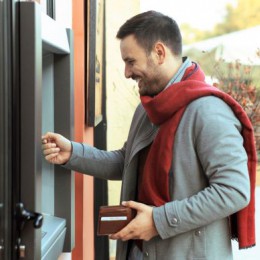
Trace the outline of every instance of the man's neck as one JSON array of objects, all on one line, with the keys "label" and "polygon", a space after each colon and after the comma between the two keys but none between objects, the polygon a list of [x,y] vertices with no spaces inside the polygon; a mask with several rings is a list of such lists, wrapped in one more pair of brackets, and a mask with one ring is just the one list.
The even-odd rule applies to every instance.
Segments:
[{"label": "man's neck", "polygon": [[170,77],[165,88],[165,89],[174,83],[180,82],[187,68],[191,66],[192,64],[188,57],[183,57],[176,71],[176,68],[172,74],[172,77]]}]

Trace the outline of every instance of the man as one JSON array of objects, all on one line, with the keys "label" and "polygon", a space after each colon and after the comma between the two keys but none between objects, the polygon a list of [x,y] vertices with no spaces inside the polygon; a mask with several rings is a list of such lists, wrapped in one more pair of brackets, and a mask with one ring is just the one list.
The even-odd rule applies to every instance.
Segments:
[{"label": "man", "polygon": [[[46,160],[52,163],[61,164],[65,167],[100,178],[114,180],[122,180],[121,200],[124,206],[137,209],[137,215],[127,226],[117,233],[110,236],[111,239],[117,239],[117,259],[172,259],[176,260],[193,259],[232,259],[231,236],[239,237],[240,247],[248,247],[254,244],[254,238],[246,239],[240,227],[241,218],[246,214],[241,209],[245,208],[247,213],[252,209],[248,207],[251,195],[249,175],[255,171],[255,162],[256,158],[251,124],[239,105],[229,96],[204,82],[205,77],[198,65],[187,58],[182,58],[182,40],[178,26],[174,20],[158,12],[150,11],[135,16],[122,25],[117,34],[120,44],[122,58],[125,64],[125,77],[137,80],[141,101],[134,114],[127,141],[122,149],[115,151],[102,151],[88,145],[69,141],[58,134],[48,133],[43,136],[43,149]],[[233,218],[228,217],[237,212],[235,216],[238,224],[234,224]],[[248,173],[248,166],[252,167]]]}]

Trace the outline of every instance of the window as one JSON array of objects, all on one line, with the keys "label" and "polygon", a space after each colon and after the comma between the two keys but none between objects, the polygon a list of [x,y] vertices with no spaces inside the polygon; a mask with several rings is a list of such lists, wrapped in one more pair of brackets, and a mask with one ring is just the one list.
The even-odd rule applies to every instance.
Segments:
[{"label": "window", "polygon": [[40,3],[41,7],[42,7],[42,11],[48,15],[52,18],[55,19],[55,0],[34,0],[39,3]]}]

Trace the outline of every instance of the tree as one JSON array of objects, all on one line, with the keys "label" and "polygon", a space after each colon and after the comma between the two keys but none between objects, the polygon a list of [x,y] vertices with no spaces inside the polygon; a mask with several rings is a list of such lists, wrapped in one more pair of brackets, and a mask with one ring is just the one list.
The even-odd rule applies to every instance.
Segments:
[{"label": "tree", "polygon": [[187,44],[199,41],[218,36],[235,31],[244,29],[259,25],[260,25],[260,0],[237,0],[237,4],[233,7],[230,3],[226,7],[226,14],[224,17],[223,22],[216,24],[212,31],[205,30],[201,30],[194,28],[190,25],[186,24],[181,25],[181,27],[183,34],[184,43]]},{"label": "tree", "polygon": [[248,28],[255,26],[260,25],[260,15],[259,17],[260,9],[260,1],[258,0],[237,0],[237,4],[235,7],[229,4],[227,5],[226,10],[227,12],[223,22],[216,25],[214,29],[215,35],[215,36],[231,32]]}]

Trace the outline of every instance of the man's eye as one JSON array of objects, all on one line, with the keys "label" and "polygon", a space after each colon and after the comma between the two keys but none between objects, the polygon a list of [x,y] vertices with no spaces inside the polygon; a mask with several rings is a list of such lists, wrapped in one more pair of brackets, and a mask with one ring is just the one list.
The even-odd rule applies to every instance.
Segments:
[{"label": "man's eye", "polygon": [[128,64],[132,66],[133,64],[134,66],[134,60],[130,60],[129,59]]}]

